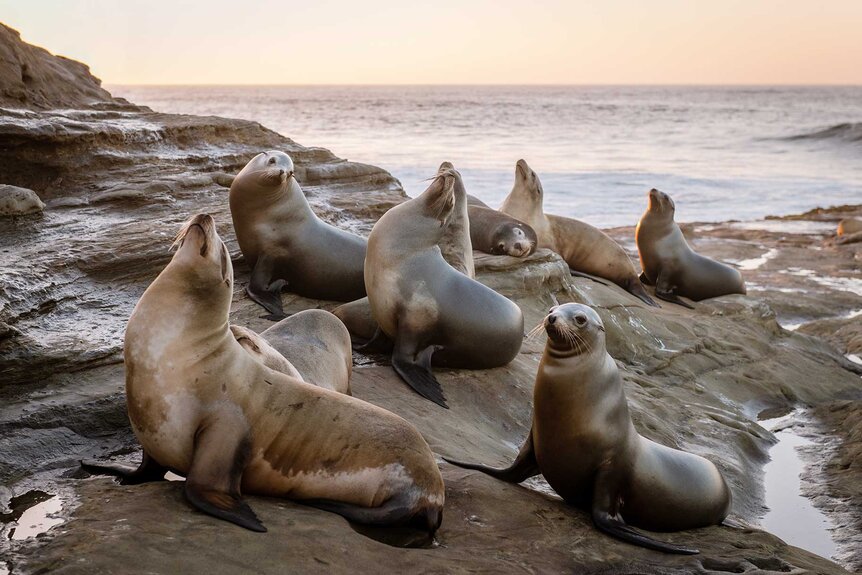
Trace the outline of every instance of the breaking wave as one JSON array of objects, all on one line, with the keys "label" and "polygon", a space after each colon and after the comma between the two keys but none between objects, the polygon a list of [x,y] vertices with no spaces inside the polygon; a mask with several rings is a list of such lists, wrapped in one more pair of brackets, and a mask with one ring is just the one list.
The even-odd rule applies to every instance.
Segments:
[{"label": "breaking wave", "polygon": [[783,139],[792,141],[799,140],[839,140],[854,143],[862,143],[862,123],[858,122],[837,124],[827,128],[806,133],[789,136]]}]

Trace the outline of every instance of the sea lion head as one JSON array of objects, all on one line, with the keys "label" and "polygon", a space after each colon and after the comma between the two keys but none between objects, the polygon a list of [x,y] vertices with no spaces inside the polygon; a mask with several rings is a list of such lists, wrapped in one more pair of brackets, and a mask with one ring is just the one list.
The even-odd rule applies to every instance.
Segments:
[{"label": "sea lion head", "polygon": [[507,255],[519,258],[528,256],[534,251],[536,243],[535,239],[530,237],[521,226],[515,226],[508,223],[499,226],[492,236],[492,241],[491,254],[496,255]]},{"label": "sea lion head", "polygon": [[271,150],[256,155],[239,173],[232,184],[232,189],[239,185],[253,185],[260,188],[266,188],[281,187],[294,177],[295,171],[294,164],[290,156],[283,152]]},{"label": "sea lion head", "polygon": [[573,356],[599,349],[604,350],[605,329],[602,321],[598,314],[590,307],[582,304],[568,303],[551,308],[544,320],[543,325],[548,336],[548,347],[558,355]]},{"label": "sea lion head", "polygon": [[183,282],[193,292],[208,292],[217,286],[227,286],[226,292],[228,297],[232,294],[233,276],[232,264],[228,250],[216,231],[214,220],[209,214],[197,214],[188,220],[179,231],[173,244],[176,250],[170,265],[184,273],[187,281]]},{"label": "sea lion head", "polygon": [[648,211],[651,215],[658,216],[665,218],[673,219],[675,211],[675,203],[669,195],[654,188],[648,192]]},{"label": "sea lion head", "polygon": [[523,190],[526,192],[535,200],[541,201],[543,197],[543,189],[542,184],[538,176],[530,167],[524,159],[520,159],[516,162],[515,175],[515,188]]},{"label": "sea lion head", "polygon": [[439,224],[439,228],[444,228],[453,212],[455,201],[454,192],[456,176],[457,172],[452,169],[441,169],[428,187],[417,199],[421,199],[423,207],[423,212],[426,217],[434,219]]}]

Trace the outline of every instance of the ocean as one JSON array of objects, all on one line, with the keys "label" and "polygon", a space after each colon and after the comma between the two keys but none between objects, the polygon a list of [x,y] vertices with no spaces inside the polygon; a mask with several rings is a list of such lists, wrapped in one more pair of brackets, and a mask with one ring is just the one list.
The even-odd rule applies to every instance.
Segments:
[{"label": "ocean", "polygon": [[515,161],[525,158],[543,181],[546,212],[579,218],[599,227],[634,225],[646,207],[646,191],[655,186],[675,198],[678,221],[755,220],[765,216],[797,213],[819,206],[862,203],[862,87],[666,87],[586,86],[121,86],[106,86],[114,94],[163,112],[213,115],[254,120],[302,144],[328,148],[340,157],[384,167],[400,180],[409,196],[420,194],[442,160],[451,160],[463,175],[468,192],[496,208],[512,188]]}]

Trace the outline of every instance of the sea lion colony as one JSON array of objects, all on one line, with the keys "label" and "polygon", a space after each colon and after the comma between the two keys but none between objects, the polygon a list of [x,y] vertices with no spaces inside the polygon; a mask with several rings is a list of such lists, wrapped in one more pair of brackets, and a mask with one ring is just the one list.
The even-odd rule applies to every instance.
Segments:
[{"label": "sea lion colony", "polygon": [[[651,189],[648,207],[638,226],[637,240],[643,271],[639,277],[623,249],[598,229],[577,220],[543,214],[541,180],[522,159],[516,163],[514,187],[498,212],[467,194],[461,176],[450,162],[443,162],[424,193],[391,209],[375,224],[367,240],[325,223],[312,212],[296,179],[290,156],[271,150],[254,156],[233,182],[230,193],[232,219],[241,250],[253,269],[246,293],[280,323],[260,334],[228,322],[234,267],[210,215],[194,215],[178,233],[174,258],[145,292],[131,316],[125,335],[126,396],[130,420],[144,453],[138,469],[109,462],[85,461],[87,470],[118,475],[126,484],[162,480],[168,470],[186,477],[185,496],[198,510],[253,530],[266,530],[242,497],[243,492],[285,497],[339,514],[356,523],[382,527],[413,526],[431,537],[443,520],[444,484],[429,446],[409,421],[349,395],[352,346],[391,354],[393,370],[414,390],[444,408],[447,404],[431,366],[482,369],[506,365],[520,352],[525,322],[519,306],[474,279],[473,248],[524,259],[540,246],[559,252],[574,273],[613,282],[646,304],[657,306],[640,281],[655,286],[655,297],[691,308],[687,301],[746,291],[738,271],[692,252],[673,220],[673,201],[665,194]],[[459,462],[513,483],[541,473],[566,502],[590,509],[597,529],[628,542],[664,552],[697,553],[653,538],[631,526],[658,531],[674,531],[722,523],[731,508],[731,493],[719,470],[709,460],[648,441],[634,430],[616,364],[606,351],[604,326],[594,310],[578,303],[552,307],[541,326],[549,335],[536,377],[532,429],[514,463],[506,470]],[[349,301],[332,314],[319,309],[284,318],[280,295],[283,288],[312,298]],[[662,506],[652,503],[656,492],[664,493]]]}]

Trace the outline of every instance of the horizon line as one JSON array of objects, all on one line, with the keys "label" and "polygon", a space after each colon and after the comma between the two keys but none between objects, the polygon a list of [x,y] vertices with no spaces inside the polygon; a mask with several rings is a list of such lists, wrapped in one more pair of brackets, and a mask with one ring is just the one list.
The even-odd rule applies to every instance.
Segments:
[{"label": "horizon line", "polygon": [[722,88],[814,88],[830,87],[835,88],[851,88],[862,87],[862,83],[713,83],[554,83],[146,83],[112,82],[102,81],[101,86],[167,87],[557,87],[561,88],[572,87],[659,87]]}]

